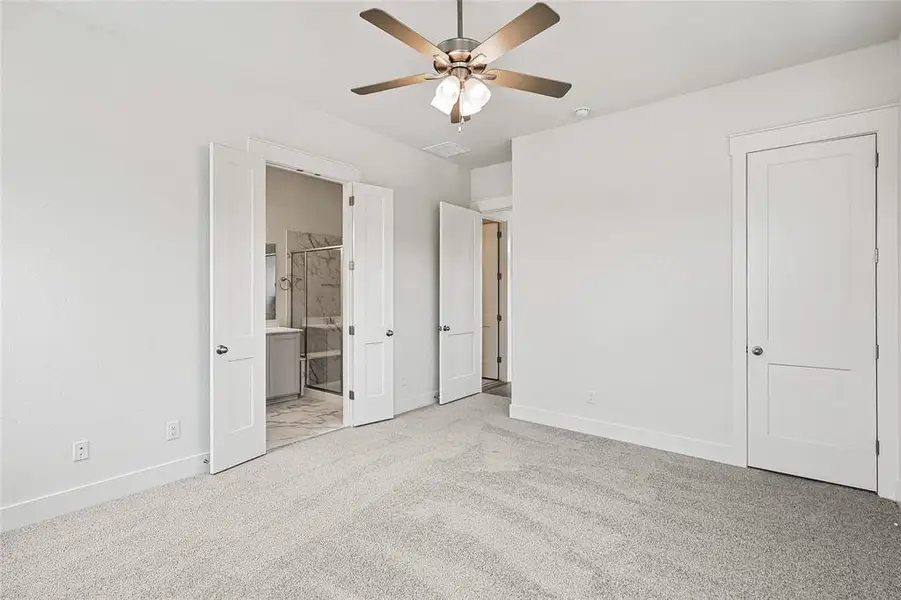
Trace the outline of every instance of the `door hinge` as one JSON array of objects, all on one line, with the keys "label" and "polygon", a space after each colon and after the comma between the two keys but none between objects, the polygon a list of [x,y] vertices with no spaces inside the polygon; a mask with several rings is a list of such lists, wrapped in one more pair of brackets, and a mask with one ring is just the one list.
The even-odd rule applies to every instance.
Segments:
[{"label": "door hinge", "polygon": [[355,204],[355,196],[353,195],[352,194],[349,198],[349,206],[354,206]]},{"label": "door hinge", "polygon": [[497,317],[497,321],[500,322],[502,321],[502,315],[498,314]]},{"label": "door hinge", "polygon": [[875,447],[876,455],[879,456],[880,454],[880,441],[877,439],[875,443]]},{"label": "door hinge", "polygon": [[875,159],[875,168],[879,169],[879,154],[880,153],[876,152]]},{"label": "door hinge", "polygon": [[351,271],[355,270],[355,261],[351,260],[348,265],[348,269]]},{"label": "door hinge", "polygon": [[355,326],[351,325],[350,327],[349,325],[349,335],[353,336],[354,334],[355,336]]},{"label": "door hinge", "polygon": [[875,354],[876,360],[878,360],[880,355],[880,351],[879,344],[876,344],[876,349]]},{"label": "door hinge", "polygon": [[498,364],[502,363],[502,357],[498,356],[497,358],[497,362]]},{"label": "door hinge", "polygon": [[349,393],[349,398],[350,400],[354,400],[355,399],[355,395],[353,390],[350,390]]},{"label": "door hinge", "polygon": [[874,263],[877,263],[878,265],[879,259],[879,250],[880,249],[876,248],[874,250]]},{"label": "door hinge", "polygon": [[502,280],[502,275],[499,271],[497,274],[497,280],[500,281]]},{"label": "door hinge", "polygon": [[497,232],[497,238],[501,240],[502,234],[499,228]]}]

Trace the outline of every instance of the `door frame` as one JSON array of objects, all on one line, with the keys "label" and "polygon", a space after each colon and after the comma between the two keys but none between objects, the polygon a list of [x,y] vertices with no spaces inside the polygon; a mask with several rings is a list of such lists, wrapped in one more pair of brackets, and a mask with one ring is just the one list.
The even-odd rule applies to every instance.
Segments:
[{"label": "door frame", "polygon": [[899,468],[899,362],[899,242],[898,163],[899,157],[898,106],[894,104],[886,106],[730,136],[729,140],[732,171],[732,383],[733,418],[732,464],[748,467],[748,354],[747,323],[748,319],[747,248],[747,153],[847,137],[875,134],[879,162],[876,174],[877,243],[879,258],[876,268],[877,293],[876,298],[878,358],[877,377],[876,433],[881,451],[877,457],[877,495],[897,501],[901,492],[901,475]]},{"label": "door frame", "polygon": [[[509,293],[507,281],[509,276],[507,265],[508,260],[507,245],[507,222],[493,217],[489,214],[482,213],[482,224],[491,223],[496,224],[501,235],[497,242],[498,247],[497,270],[501,275],[501,279],[497,282],[498,310],[502,320],[498,326],[498,332],[497,353],[501,358],[498,368],[498,382],[507,382],[508,346],[507,340],[508,326],[508,301]],[[484,246],[483,248],[483,269],[484,267]]]},{"label": "door frame", "polygon": [[[304,152],[300,150],[255,137],[248,137],[246,147],[248,154],[255,155],[263,159],[267,165],[292,171],[308,176],[338,183],[343,186],[342,214],[342,244],[345,250],[342,254],[342,272],[341,276],[342,298],[342,348],[347,349],[352,348],[348,324],[352,321],[353,291],[349,262],[354,255],[352,210],[349,201],[354,183],[362,183],[360,170],[354,166]],[[342,371],[343,427],[352,426],[353,420],[352,416],[353,406],[349,395],[353,364],[353,352],[347,352],[342,357]],[[258,290],[258,294],[265,294],[265,289]],[[265,224],[265,210],[263,218]],[[265,171],[261,176],[265,177]]]},{"label": "door frame", "polygon": [[502,355],[505,367],[503,381],[508,382],[513,382],[513,364],[514,356],[513,329],[512,325],[514,317],[513,306],[512,272],[513,203],[513,196],[501,196],[470,202],[469,207],[482,214],[482,218],[503,223],[504,233],[504,241],[502,248],[504,255],[504,276],[506,280],[505,288],[506,296],[504,317],[507,321],[505,340],[505,354]]}]

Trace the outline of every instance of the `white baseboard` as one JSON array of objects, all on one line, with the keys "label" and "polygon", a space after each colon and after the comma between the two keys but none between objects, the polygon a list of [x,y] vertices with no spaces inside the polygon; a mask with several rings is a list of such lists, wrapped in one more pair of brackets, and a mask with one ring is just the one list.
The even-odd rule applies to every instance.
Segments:
[{"label": "white baseboard", "polygon": [[395,416],[399,415],[406,412],[434,404],[437,402],[436,397],[438,391],[429,392],[411,396],[399,397],[395,399]]},{"label": "white baseboard", "polygon": [[667,433],[565,414],[513,404],[510,405],[510,417],[516,419],[574,431],[634,444],[728,464],[737,464],[732,446]]},{"label": "white baseboard", "polygon": [[210,468],[204,461],[209,457],[209,453],[202,453],[74,488],[4,507],[0,511],[0,530],[5,531],[14,529],[145,490],[185,478],[208,473]]}]

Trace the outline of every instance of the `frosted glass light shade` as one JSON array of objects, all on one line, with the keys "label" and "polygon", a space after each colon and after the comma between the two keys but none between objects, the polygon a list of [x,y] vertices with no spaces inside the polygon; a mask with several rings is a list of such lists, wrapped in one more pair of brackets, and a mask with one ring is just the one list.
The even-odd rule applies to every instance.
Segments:
[{"label": "frosted glass light shade", "polygon": [[431,103],[432,106],[445,114],[450,115],[451,111],[458,100],[461,91],[460,80],[453,76],[449,76],[442,80],[440,84],[437,86],[435,95]]},{"label": "frosted glass light shade", "polygon": [[462,116],[469,116],[478,112],[485,106],[490,99],[491,93],[487,85],[475,78],[468,78],[464,85],[462,93],[463,97],[461,103],[461,112]]}]

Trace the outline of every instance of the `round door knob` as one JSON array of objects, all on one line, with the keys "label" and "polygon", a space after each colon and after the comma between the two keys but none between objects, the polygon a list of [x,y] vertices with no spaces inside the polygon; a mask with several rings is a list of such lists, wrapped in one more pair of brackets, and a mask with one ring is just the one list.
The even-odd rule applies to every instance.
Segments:
[{"label": "round door knob", "polygon": [[217,354],[222,355],[227,353],[229,348],[223,345],[218,345],[215,350]]},{"label": "round door knob", "polygon": [[443,327],[443,331],[450,331],[450,327],[446,325],[444,326]]},{"label": "round door knob", "polygon": [[751,353],[756,356],[759,356],[763,354],[763,348],[759,346],[755,346],[751,349]]},{"label": "round door knob", "polygon": [[390,337],[394,335],[394,334],[393,330],[390,330],[390,329],[386,331],[386,336]]}]

